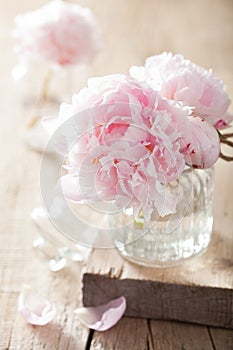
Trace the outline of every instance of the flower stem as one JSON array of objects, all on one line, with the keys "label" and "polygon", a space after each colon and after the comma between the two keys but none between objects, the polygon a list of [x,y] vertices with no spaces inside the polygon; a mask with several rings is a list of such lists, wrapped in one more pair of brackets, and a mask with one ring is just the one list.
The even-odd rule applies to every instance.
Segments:
[{"label": "flower stem", "polygon": [[233,142],[228,140],[224,138],[219,140],[221,141],[220,142],[227,145],[231,147],[233,147]]},{"label": "flower stem", "polygon": [[42,86],[41,92],[39,96],[38,103],[37,101],[38,106],[43,106],[44,103],[47,102],[48,96],[49,86],[51,81],[52,75],[52,70],[48,69],[48,70],[44,79]]},{"label": "flower stem", "polygon": [[224,155],[221,151],[220,154],[220,158],[221,158],[226,161],[233,161],[233,157],[228,156]]},{"label": "flower stem", "polygon": [[[233,147],[233,141],[228,140],[228,138],[229,138],[233,137],[233,133],[229,133],[223,134],[218,130],[217,131],[220,139],[220,143],[224,144],[230,147]],[[233,157],[229,156],[226,155],[221,152],[220,153],[220,158],[224,159],[226,161],[233,161]]]},{"label": "flower stem", "polygon": [[[40,91],[39,96],[35,104],[35,108],[40,110],[48,100],[48,94],[49,88],[51,81],[53,73],[51,69],[48,69],[48,70],[43,81],[42,86]],[[41,117],[42,116],[38,113],[39,114],[33,114],[29,119],[26,124],[26,127],[30,129],[31,127],[32,129]]]},{"label": "flower stem", "polygon": [[222,134],[218,129],[217,131],[221,142],[223,142],[227,139],[233,137],[233,133],[228,133]]},{"label": "flower stem", "polygon": [[224,134],[220,134],[225,138],[229,138],[233,137],[233,133],[226,133]]}]

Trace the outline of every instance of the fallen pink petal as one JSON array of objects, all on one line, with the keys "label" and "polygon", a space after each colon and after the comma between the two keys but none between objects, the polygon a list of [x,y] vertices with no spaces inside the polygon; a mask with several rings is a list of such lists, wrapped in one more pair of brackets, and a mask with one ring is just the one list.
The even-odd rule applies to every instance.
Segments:
[{"label": "fallen pink petal", "polygon": [[119,297],[119,298],[112,300],[106,304],[95,307],[81,307],[75,310],[75,314],[76,314],[80,322],[85,325],[89,328],[99,331],[104,331],[109,329],[115,325],[122,317],[126,309],[126,300],[124,296]]},{"label": "fallen pink petal", "polygon": [[18,310],[24,319],[28,324],[35,325],[43,326],[51,322],[54,318],[56,314],[56,310],[55,305],[49,302],[49,301],[38,295],[33,293],[30,288],[24,288],[20,294],[18,301]]}]

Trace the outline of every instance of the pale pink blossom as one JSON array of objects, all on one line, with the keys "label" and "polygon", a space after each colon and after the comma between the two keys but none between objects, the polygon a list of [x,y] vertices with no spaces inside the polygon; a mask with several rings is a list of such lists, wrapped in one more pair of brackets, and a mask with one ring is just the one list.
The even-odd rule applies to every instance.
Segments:
[{"label": "pale pink blossom", "polygon": [[185,157],[186,164],[196,168],[202,169],[211,167],[217,160],[220,152],[219,137],[217,132],[213,126],[207,122],[202,118],[193,116],[189,117],[190,127],[192,130],[192,143],[189,143],[184,133],[184,143],[186,146],[181,150]]},{"label": "pale pink blossom", "polygon": [[[191,110],[183,107],[172,101],[163,98],[155,91],[146,85],[142,84],[127,76],[117,74],[89,80],[88,87],[81,90],[79,94],[73,96],[71,105],[64,104],[61,106],[58,118],[44,122],[50,131],[57,128],[56,136],[58,145],[65,151],[68,144],[72,143],[68,153],[66,167],[73,178],[66,176],[61,182],[64,192],[71,200],[100,200],[115,201],[119,209],[130,205],[134,207],[136,216],[143,210],[145,219],[149,220],[152,208],[155,207],[161,217],[175,212],[176,200],[168,190],[166,184],[178,179],[184,170],[185,163],[200,168],[212,165],[218,157],[219,151],[219,141],[216,137],[216,130],[205,121],[197,117],[198,128],[202,128],[202,133],[198,135],[191,116]],[[213,153],[210,158],[208,153],[211,146],[213,146]],[[209,134],[208,143],[205,139],[205,129]],[[70,141],[76,134],[75,142]]]},{"label": "pale pink blossom", "polygon": [[99,331],[103,331],[107,330],[112,327],[120,320],[124,313],[126,309],[126,300],[123,296],[116,299],[112,300],[106,304],[94,307],[81,307],[75,310],[75,313],[81,323],[85,324],[89,328]]},{"label": "pale pink blossom", "polygon": [[132,66],[129,74],[140,81],[148,83],[151,87],[160,92],[162,96],[179,102],[186,106],[193,107],[193,116],[198,116],[206,119],[217,128],[221,128],[228,125],[229,122],[233,120],[233,115],[230,115],[227,111],[231,101],[225,90],[224,82],[214,76],[212,70],[207,70],[202,67],[195,64],[184,58],[179,54],[175,55],[165,52],[164,53],[147,58],[144,67]]},{"label": "pale pink blossom", "polygon": [[29,287],[25,287],[20,294],[18,302],[18,310],[26,322],[33,325],[38,325],[43,326],[47,324],[53,320],[56,314],[56,310],[55,305],[36,293],[34,293]]},{"label": "pale pink blossom", "polygon": [[99,29],[92,13],[88,8],[83,8],[76,4],[73,4],[58,0],[54,0],[36,10],[15,16],[16,27],[14,33],[19,41],[18,48],[19,54],[30,58],[43,60],[53,64],[61,66],[74,64],[89,63],[94,57],[100,46],[100,40]]}]

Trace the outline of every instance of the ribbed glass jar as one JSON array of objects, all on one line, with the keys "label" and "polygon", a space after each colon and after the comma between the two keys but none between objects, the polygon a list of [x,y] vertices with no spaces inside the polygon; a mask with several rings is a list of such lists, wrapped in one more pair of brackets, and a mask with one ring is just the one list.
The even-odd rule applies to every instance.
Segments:
[{"label": "ribbed glass jar", "polygon": [[143,217],[134,217],[133,208],[124,209],[120,215],[110,218],[110,226],[116,228],[115,245],[123,256],[127,259],[140,265],[159,267],[164,267],[176,265],[181,263],[185,260],[203,251],[209,244],[211,237],[213,221],[213,199],[212,197],[213,169],[200,170],[194,169],[188,169],[183,173],[179,179],[170,185],[170,190],[177,195],[177,204],[176,213],[163,217],[159,217],[156,210],[153,211],[150,222],[145,222]]}]

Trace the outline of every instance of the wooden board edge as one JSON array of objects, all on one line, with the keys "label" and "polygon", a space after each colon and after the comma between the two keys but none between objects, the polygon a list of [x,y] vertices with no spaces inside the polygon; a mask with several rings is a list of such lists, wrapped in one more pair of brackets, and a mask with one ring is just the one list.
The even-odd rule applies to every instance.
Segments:
[{"label": "wooden board edge", "polygon": [[167,320],[173,320],[194,323],[209,326],[228,328],[233,329],[233,289],[191,285],[185,285],[147,280],[139,280],[127,278],[125,279],[112,278],[106,275],[88,273],[84,273],[82,281],[83,301],[83,306],[95,306],[103,304],[122,295],[126,296],[127,304],[127,308],[125,316],[154,319]]}]

